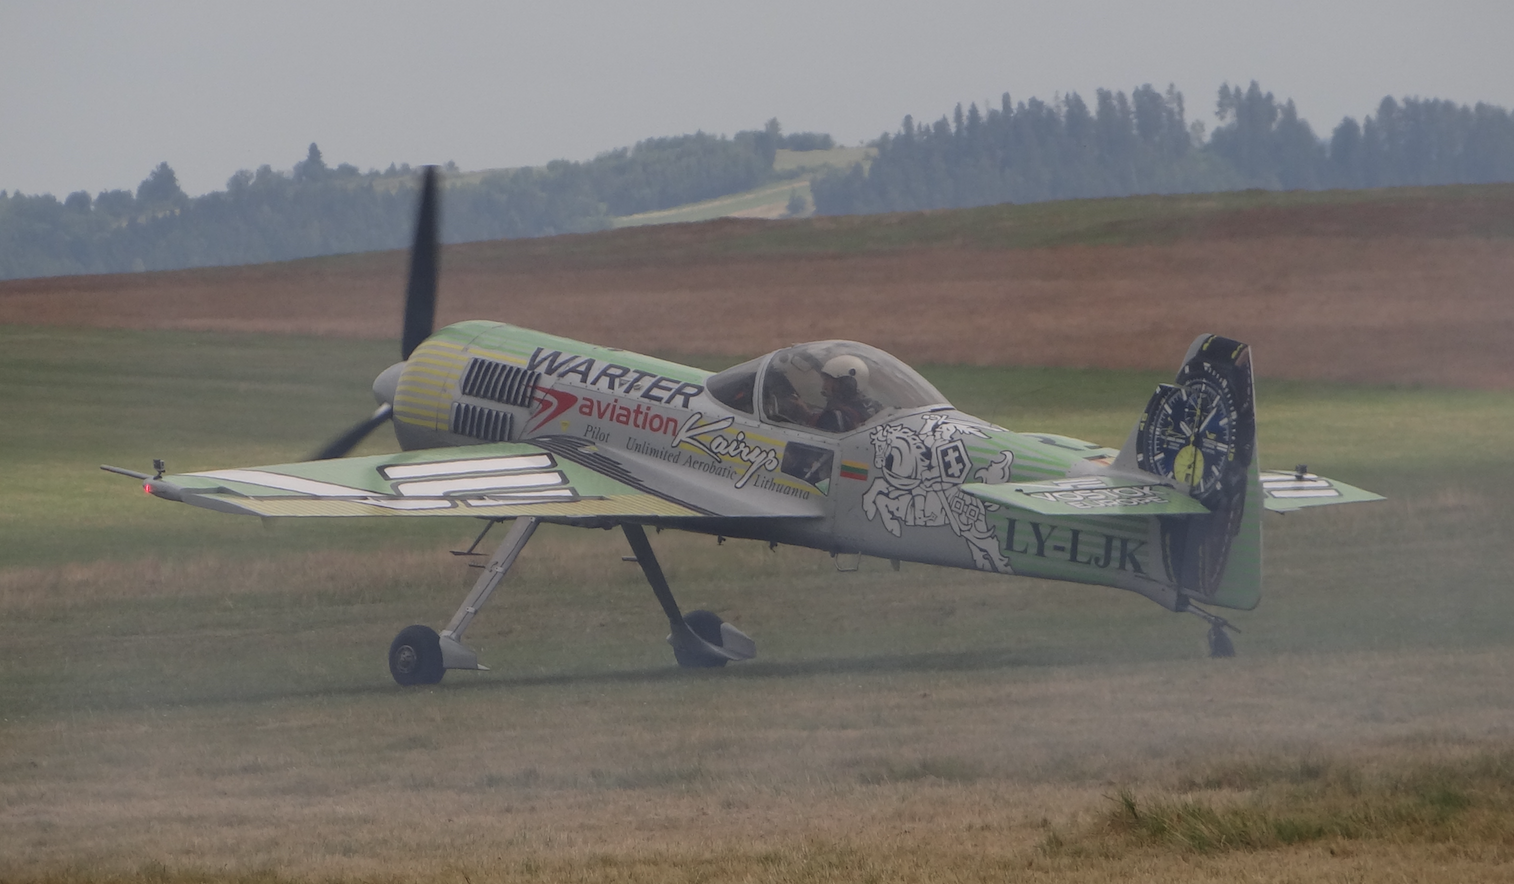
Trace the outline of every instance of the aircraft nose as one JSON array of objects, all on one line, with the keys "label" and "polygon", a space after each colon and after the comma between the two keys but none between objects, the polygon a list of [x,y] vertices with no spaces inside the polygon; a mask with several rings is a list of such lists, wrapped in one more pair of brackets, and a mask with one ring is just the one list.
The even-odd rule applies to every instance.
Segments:
[{"label": "aircraft nose", "polygon": [[379,404],[386,404],[393,405],[401,375],[407,363],[402,361],[390,366],[377,376],[372,388],[375,399]]}]

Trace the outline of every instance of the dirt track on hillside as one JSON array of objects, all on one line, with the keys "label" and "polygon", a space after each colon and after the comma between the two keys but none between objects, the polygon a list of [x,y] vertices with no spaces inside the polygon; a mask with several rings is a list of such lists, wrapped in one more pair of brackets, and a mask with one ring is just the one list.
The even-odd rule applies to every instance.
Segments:
[{"label": "dirt track on hillside", "polygon": [[[1484,388],[1514,388],[1514,239],[1483,237],[1234,235],[1156,245],[1088,246],[994,250],[941,247],[870,253],[767,257],[725,256],[680,249],[678,230],[658,234],[624,230],[595,237],[652,236],[647,250],[577,261],[572,247],[510,246],[523,256],[515,266],[499,260],[501,244],[456,245],[445,250],[438,319],[490,318],[638,351],[677,354],[749,355],[801,340],[843,337],[874,343],[912,362],[1173,369],[1193,336],[1211,330],[1252,343],[1262,376]],[[303,333],[397,339],[406,258],[400,252],[257,266],[128,275],[23,280],[0,283],[0,323]]]}]

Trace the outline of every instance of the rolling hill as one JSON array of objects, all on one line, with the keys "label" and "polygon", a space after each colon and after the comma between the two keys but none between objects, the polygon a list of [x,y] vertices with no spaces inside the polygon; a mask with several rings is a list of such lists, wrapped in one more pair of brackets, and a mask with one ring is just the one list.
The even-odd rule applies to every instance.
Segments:
[{"label": "rolling hill", "polygon": [[[684,355],[751,355],[798,340],[844,337],[871,342],[914,362],[1170,369],[1197,332],[1215,330],[1254,344],[1262,376],[1487,388],[1514,387],[1514,365],[1505,356],[1514,328],[1506,281],[1514,276],[1514,184],[1331,192],[1263,192],[1075,201],[948,211],[770,221],[724,219],[526,240],[491,241],[445,248],[439,319],[491,318],[635,350]],[[252,266],[0,282],[0,323],[292,332],[372,338],[395,336],[406,254],[395,250]]]}]

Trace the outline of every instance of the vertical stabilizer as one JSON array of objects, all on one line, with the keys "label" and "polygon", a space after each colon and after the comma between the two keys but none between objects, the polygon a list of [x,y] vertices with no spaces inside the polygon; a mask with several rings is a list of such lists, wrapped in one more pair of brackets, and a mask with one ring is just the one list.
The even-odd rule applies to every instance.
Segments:
[{"label": "vertical stabilizer", "polygon": [[1205,334],[1194,340],[1173,383],[1158,386],[1119,461],[1175,481],[1211,511],[1207,515],[1161,517],[1162,550],[1167,574],[1182,594],[1194,600],[1227,607],[1251,609],[1260,601],[1261,495],[1256,449],[1256,427],[1251,357],[1248,345],[1217,335]]}]

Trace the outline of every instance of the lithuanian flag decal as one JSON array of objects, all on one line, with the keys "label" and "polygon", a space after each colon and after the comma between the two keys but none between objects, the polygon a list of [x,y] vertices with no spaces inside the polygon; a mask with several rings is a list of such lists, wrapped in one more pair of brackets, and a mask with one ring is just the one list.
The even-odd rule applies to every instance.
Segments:
[{"label": "lithuanian flag decal", "polygon": [[840,473],[841,478],[858,480],[867,481],[869,471],[867,464],[847,461],[843,460],[841,464]]}]

